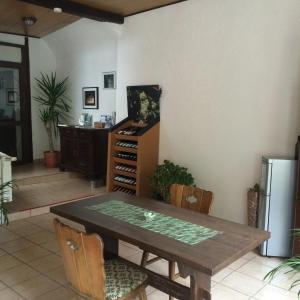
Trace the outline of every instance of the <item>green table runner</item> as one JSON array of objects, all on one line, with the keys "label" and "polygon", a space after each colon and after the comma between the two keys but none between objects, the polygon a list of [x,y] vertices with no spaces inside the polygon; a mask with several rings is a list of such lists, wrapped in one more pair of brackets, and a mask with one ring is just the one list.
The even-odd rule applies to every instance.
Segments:
[{"label": "green table runner", "polygon": [[[134,225],[166,236],[187,244],[193,245],[205,240],[211,238],[220,233],[220,232],[198,225],[175,218],[162,214],[158,213],[117,200],[111,200],[96,205],[88,206],[87,208],[101,213]],[[146,219],[144,214],[148,212],[156,213],[154,217],[151,221]]]}]

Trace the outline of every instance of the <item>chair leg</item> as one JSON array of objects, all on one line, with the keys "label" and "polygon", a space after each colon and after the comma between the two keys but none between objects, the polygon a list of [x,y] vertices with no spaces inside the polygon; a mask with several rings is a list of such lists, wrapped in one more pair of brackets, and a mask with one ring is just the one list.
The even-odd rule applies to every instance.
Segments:
[{"label": "chair leg", "polygon": [[149,258],[150,253],[146,251],[143,251],[141,262],[141,266],[144,267],[146,266]]},{"label": "chair leg", "polygon": [[176,267],[176,263],[172,261],[169,261],[169,279],[173,281],[176,279],[175,269]]},{"label": "chair leg", "polygon": [[139,293],[139,297],[138,295],[139,299],[140,300],[147,300],[146,290],[144,289],[142,289]]}]

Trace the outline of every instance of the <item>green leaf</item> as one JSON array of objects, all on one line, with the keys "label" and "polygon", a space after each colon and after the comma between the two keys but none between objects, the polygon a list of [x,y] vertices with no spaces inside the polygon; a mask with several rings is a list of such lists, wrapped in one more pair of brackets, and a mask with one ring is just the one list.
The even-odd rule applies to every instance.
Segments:
[{"label": "green leaf", "polygon": [[[296,256],[283,260],[280,265],[273,269],[265,275],[264,280],[266,280],[270,282],[280,273],[284,273],[288,274],[289,273],[293,273],[297,274],[300,273],[300,255],[296,255]],[[292,289],[297,286],[300,285],[300,279],[295,279],[292,283],[290,287],[290,289]],[[299,237],[300,229],[295,229],[294,234]],[[298,297],[300,300],[300,290],[298,293]]]},{"label": "green leaf", "polygon": [[17,187],[14,181],[9,181],[2,184],[0,184],[0,220],[6,225],[8,225],[9,221],[8,216],[8,210],[5,206],[5,202],[7,199],[7,194],[9,190],[9,189]]},{"label": "green leaf", "polygon": [[53,133],[56,137],[58,134],[58,125],[60,121],[65,121],[67,122],[70,117],[69,112],[71,108],[69,99],[66,95],[67,90],[67,86],[68,76],[62,80],[58,80],[55,72],[52,72],[50,75],[42,73],[41,74],[40,78],[35,78],[37,94],[39,95],[34,97],[34,100],[40,104],[39,116],[44,125],[46,129],[51,128],[52,134],[48,134],[49,144],[53,144]]},{"label": "green leaf", "polygon": [[194,185],[194,180],[193,176],[189,173],[187,168],[182,167],[173,163],[168,160],[164,160],[163,165],[158,165],[153,176],[149,178],[150,185],[152,189],[154,198],[165,201],[169,201],[169,194],[170,186],[175,183],[179,184],[190,185]]}]

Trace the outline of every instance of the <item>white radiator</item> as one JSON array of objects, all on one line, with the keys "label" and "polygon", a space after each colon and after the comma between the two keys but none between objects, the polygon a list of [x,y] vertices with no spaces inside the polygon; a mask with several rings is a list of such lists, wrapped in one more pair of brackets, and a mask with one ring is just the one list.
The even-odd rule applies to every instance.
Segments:
[{"label": "white radiator", "polygon": [[[12,170],[11,165],[12,161],[16,161],[16,159],[15,157],[11,157],[1,152],[0,153],[0,184],[3,184],[12,180]],[[5,200],[3,201],[7,202],[11,202],[12,200],[12,190],[11,188],[6,191]],[[0,196],[1,198],[1,193]]]}]

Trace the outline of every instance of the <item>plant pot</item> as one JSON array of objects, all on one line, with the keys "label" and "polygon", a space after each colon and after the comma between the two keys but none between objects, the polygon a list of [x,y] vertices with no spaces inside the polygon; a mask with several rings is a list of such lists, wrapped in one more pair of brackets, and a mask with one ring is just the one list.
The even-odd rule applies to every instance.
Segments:
[{"label": "plant pot", "polygon": [[258,223],[258,215],[259,197],[259,193],[255,191],[251,190],[249,190],[247,194],[247,200],[248,218],[248,226],[253,227],[257,227]]},{"label": "plant pot", "polygon": [[56,151],[45,151],[44,154],[44,164],[46,168],[56,168],[58,165],[59,157],[59,153]]}]

